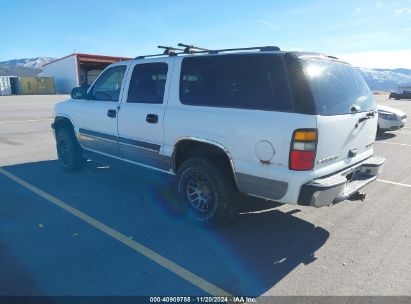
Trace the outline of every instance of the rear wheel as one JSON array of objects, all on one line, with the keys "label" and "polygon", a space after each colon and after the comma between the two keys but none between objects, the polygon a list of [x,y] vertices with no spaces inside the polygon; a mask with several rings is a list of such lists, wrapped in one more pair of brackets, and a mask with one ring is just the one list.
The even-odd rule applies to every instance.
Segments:
[{"label": "rear wheel", "polygon": [[196,221],[213,226],[221,225],[230,222],[238,212],[238,203],[237,205],[238,193],[235,184],[230,172],[225,172],[228,171],[218,167],[212,162],[208,160],[200,158],[190,158],[182,163],[177,172],[177,189],[186,204],[187,204],[190,216]]},{"label": "rear wheel", "polygon": [[377,128],[377,132],[376,135],[380,135],[384,134],[385,131],[381,129],[380,128],[378,124]]},{"label": "rear wheel", "polygon": [[57,130],[56,139],[57,152],[60,163],[64,170],[71,172],[80,170],[85,166],[86,162],[82,155],[82,149],[78,143],[72,131],[71,131],[66,128],[62,128]]}]

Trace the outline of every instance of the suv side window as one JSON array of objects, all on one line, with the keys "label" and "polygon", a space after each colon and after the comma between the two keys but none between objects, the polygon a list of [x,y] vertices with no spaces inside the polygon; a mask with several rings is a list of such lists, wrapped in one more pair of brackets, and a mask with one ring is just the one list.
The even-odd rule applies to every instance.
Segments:
[{"label": "suv side window", "polygon": [[161,104],[163,103],[165,87],[167,76],[168,67],[167,63],[147,63],[145,64],[140,64],[136,65],[133,71],[131,78],[127,101],[127,102],[132,103],[138,103]]},{"label": "suv side window", "polygon": [[117,102],[119,99],[120,92],[124,75],[126,70],[126,66],[120,65],[121,66],[116,66],[108,69],[104,71],[102,75],[98,78],[96,82],[91,89],[89,93],[90,99],[94,100],[107,101],[113,101]]},{"label": "suv side window", "polygon": [[292,111],[292,106],[287,79],[282,58],[280,56],[271,54],[235,54],[233,55],[201,56],[184,58],[182,62],[180,81],[180,99],[183,104],[192,105],[265,110]]}]

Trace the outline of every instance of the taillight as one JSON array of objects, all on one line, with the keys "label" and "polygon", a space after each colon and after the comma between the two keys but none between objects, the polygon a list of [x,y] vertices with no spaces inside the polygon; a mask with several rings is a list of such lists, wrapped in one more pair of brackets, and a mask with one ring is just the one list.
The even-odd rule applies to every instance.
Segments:
[{"label": "taillight", "polygon": [[305,171],[313,169],[316,154],[317,142],[317,129],[298,129],[294,131],[291,143],[290,151],[289,166],[290,169],[293,170]]}]

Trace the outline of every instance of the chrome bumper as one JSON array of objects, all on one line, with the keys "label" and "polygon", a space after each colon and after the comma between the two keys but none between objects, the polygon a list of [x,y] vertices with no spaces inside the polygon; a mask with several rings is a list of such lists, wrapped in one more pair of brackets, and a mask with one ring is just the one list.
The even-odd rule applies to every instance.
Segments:
[{"label": "chrome bumper", "polygon": [[309,183],[302,186],[300,192],[298,202],[301,205],[321,207],[338,203],[347,199],[354,198],[359,191],[367,185],[376,180],[382,171],[385,159],[381,157],[373,156],[355,165],[333,175],[322,178],[316,179]]}]

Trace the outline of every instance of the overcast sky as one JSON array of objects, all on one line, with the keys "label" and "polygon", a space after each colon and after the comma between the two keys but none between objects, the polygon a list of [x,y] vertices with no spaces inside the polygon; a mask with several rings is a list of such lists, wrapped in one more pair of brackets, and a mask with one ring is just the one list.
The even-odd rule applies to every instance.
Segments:
[{"label": "overcast sky", "polygon": [[156,45],[175,45],[179,42],[190,43],[209,48],[222,48],[267,45],[277,45],[286,50],[299,50],[320,52],[339,56],[357,66],[381,68],[411,68],[411,0],[393,1],[351,1],[276,1],[272,0],[262,1],[218,0],[196,1],[171,0],[141,1],[136,0],[100,1],[46,1],[0,0],[0,14],[2,29],[0,37],[0,61],[21,58],[42,56],[61,57],[74,52],[131,57],[149,53],[157,53]]}]

